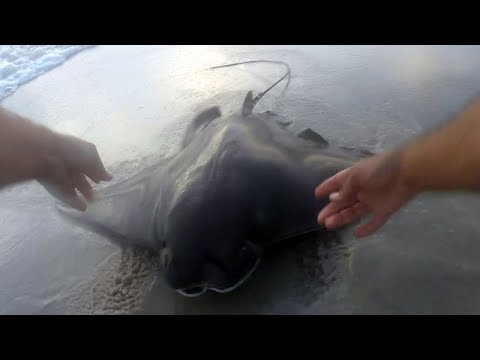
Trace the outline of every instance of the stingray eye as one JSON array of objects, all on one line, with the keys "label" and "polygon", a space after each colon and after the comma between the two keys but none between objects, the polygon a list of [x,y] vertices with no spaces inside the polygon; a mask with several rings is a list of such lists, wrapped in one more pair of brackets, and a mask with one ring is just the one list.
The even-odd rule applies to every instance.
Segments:
[{"label": "stingray eye", "polygon": [[197,286],[187,289],[177,290],[178,292],[184,296],[189,297],[194,297],[199,296],[206,292],[207,288],[207,287],[203,285],[201,286]]}]

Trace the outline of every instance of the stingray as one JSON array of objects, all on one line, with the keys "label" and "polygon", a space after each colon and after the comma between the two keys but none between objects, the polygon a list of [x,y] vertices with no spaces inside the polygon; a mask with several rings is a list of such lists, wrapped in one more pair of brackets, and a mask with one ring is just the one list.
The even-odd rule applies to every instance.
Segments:
[{"label": "stingray", "polygon": [[[371,153],[360,150],[335,147],[319,134],[309,128],[297,133],[290,131],[291,121],[271,111],[254,113],[255,104],[272,88],[286,78],[290,79],[290,68],[284,62],[258,60],[242,63],[263,62],[283,63],[288,70],[278,81],[254,98],[252,90],[247,93],[240,109],[229,115],[223,115],[219,107],[213,106],[198,113],[188,126],[178,153],[122,182],[98,191],[95,202],[83,213],[59,204],[58,208],[63,215],[77,224],[105,236],[123,246],[138,246],[158,251],[161,256],[165,277],[169,286],[185,296],[198,296],[209,290],[220,293],[229,292],[237,288],[251,276],[260,263],[265,249],[275,243],[314,231],[325,230],[316,220],[318,212],[327,204],[327,199],[314,199],[314,189],[319,183]],[[233,66],[241,63],[218,66],[214,68]]]}]

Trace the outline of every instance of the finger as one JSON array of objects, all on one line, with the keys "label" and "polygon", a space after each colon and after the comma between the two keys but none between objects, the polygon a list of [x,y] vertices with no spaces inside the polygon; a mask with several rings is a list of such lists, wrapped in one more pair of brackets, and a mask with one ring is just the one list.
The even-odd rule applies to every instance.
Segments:
[{"label": "finger", "polygon": [[99,170],[95,168],[89,168],[84,171],[85,175],[87,175],[91,180],[97,184],[101,182],[102,181],[109,181],[113,179],[113,176],[107,172],[103,172],[103,170]]},{"label": "finger", "polygon": [[92,202],[93,200],[93,191],[92,187],[84,175],[80,173],[78,173],[73,176],[74,180],[74,184],[75,186],[83,196],[88,200],[86,201]]},{"label": "finger", "polygon": [[63,201],[64,202],[73,208],[78,210],[80,211],[84,211],[88,208],[85,202],[79,198],[74,188],[73,187],[68,191],[68,195],[67,193],[66,196]]},{"label": "finger", "polygon": [[359,202],[358,202],[353,206],[345,209],[340,212],[339,215],[343,218],[344,222],[340,225],[342,226],[345,224],[350,223],[356,220],[367,212],[367,206]]},{"label": "finger", "polygon": [[85,211],[87,207],[84,201],[79,198],[76,192],[75,187],[71,184],[67,184],[60,186],[55,189],[53,194],[56,198],[72,207],[72,208],[76,209],[80,211]]},{"label": "finger", "polygon": [[98,183],[101,181],[109,181],[113,179],[113,176],[107,172],[101,159],[99,155],[95,145],[91,144],[91,164],[85,169],[85,173],[90,179],[96,183]]},{"label": "finger", "polygon": [[329,199],[333,202],[344,202],[353,203],[358,200],[359,186],[358,188],[357,183],[353,177],[349,177],[344,181],[343,185],[339,191],[330,194]]},{"label": "finger", "polygon": [[369,209],[367,205],[361,202],[357,201],[358,202],[354,205],[354,209],[355,215],[362,215],[366,213]]},{"label": "finger", "polygon": [[82,211],[86,211],[86,205],[78,196],[76,192],[74,183],[76,179],[74,177],[70,176],[62,161],[56,157],[47,156],[46,158],[47,170],[43,176],[37,179],[39,182],[52,196],[78,210]]},{"label": "finger", "polygon": [[339,197],[340,193],[338,192],[334,192],[329,195],[329,200],[333,202],[340,200],[340,195]]},{"label": "finger", "polygon": [[342,226],[347,223],[344,218],[339,214],[341,213],[336,213],[326,218],[325,223],[325,227],[330,230],[334,230]]},{"label": "finger", "polygon": [[339,172],[335,175],[326,180],[318,186],[315,190],[315,197],[318,198],[326,197],[331,193],[339,190],[348,176],[349,170],[351,169],[346,169]]},{"label": "finger", "polygon": [[329,229],[334,229],[345,226],[358,220],[362,216],[367,213],[368,207],[358,202],[353,206],[345,209],[326,218],[325,222],[325,226]]},{"label": "finger", "polygon": [[368,236],[374,233],[385,224],[389,217],[388,214],[382,213],[380,214],[375,214],[373,218],[368,222],[365,224],[360,226],[355,229],[354,233],[356,237],[363,237]]},{"label": "finger", "polygon": [[319,224],[323,224],[325,222],[326,218],[345,209],[354,205],[356,201],[355,199],[349,202],[344,201],[340,202],[332,202],[330,203],[321,210],[318,215],[317,220]]},{"label": "finger", "polygon": [[86,205],[78,196],[73,185],[58,185],[58,183],[54,183],[46,179],[39,179],[39,181],[42,185],[53,197],[77,210],[84,211],[87,209]]},{"label": "finger", "polygon": [[355,191],[349,183],[346,183],[340,191],[336,192],[330,194],[329,199],[331,202],[335,202],[340,203],[340,202],[351,203],[358,200],[358,199],[357,195]]}]

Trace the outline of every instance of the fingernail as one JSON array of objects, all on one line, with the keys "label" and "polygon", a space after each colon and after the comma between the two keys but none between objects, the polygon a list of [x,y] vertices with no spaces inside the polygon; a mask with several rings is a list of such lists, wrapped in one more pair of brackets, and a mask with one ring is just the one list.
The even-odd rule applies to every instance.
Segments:
[{"label": "fingernail", "polygon": [[332,227],[332,220],[329,218],[328,217],[325,221],[325,225],[327,229],[331,229]]},{"label": "fingernail", "polygon": [[331,201],[335,201],[338,200],[340,196],[338,192],[333,192],[335,193],[331,193],[329,196],[329,200]]},{"label": "fingernail", "polygon": [[324,224],[325,221],[324,216],[322,212],[320,212],[317,218],[317,222],[320,224]]}]

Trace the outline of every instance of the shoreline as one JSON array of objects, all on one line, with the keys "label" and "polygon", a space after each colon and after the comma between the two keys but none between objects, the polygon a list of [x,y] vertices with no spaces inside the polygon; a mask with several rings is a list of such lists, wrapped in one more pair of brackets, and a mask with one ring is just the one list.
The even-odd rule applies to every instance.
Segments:
[{"label": "shoreline", "polygon": [[[27,80],[16,84],[14,90],[0,98],[0,106],[2,105],[2,101],[16,93],[20,88],[32,82],[51,71],[55,70],[56,68],[60,67],[76,56],[88,50],[93,49],[99,45],[80,45],[85,47],[76,51],[72,54],[67,56],[63,61],[33,76]],[[26,69],[21,69],[22,72]]]}]

